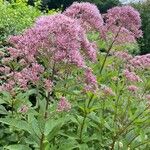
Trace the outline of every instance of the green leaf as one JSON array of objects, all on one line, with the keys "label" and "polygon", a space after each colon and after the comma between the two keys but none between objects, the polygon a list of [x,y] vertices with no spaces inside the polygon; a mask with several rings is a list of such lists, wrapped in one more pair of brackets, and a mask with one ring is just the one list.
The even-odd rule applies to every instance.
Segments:
[{"label": "green leaf", "polygon": [[79,147],[77,141],[74,139],[64,139],[66,140],[62,141],[60,146],[61,150],[71,150],[75,149]]},{"label": "green leaf", "polygon": [[12,97],[8,92],[3,91],[1,96],[0,97],[0,104],[7,103],[9,103],[11,101]]},{"label": "green leaf", "polygon": [[60,130],[60,129],[64,123],[64,119],[62,118],[58,120],[53,119],[49,119],[46,123],[45,126],[45,130],[44,135],[47,136],[48,140],[51,140],[56,134],[57,136],[57,134]]},{"label": "green leaf", "polygon": [[108,130],[112,131],[113,129],[109,126],[108,122],[105,121],[104,125]]},{"label": "green leaf", "polygon": [[4,147],[5,149],[10,150],[31,150],[31,148],[27,147],[29,146],[18,144],[14,144],[16,145],[11,145]]},{"label": "green leaf", "polygon": [[31,134],[32,133],[32,129],[26,121],[21,120],[17,120],[13,118],[0,118],[0,122],[14,127],[18,128],[18,129],[26,131]]},{"label": "green leaf", "polygon": [[6,102],[4,99],[0,98],[0,104],[5,104]]},{"label": "green leaf", "polygon": [[4,106],[2,105],[0,105],[0,114],[7,114],[8,113]]},{"label": "green leaf", "polygon": [[89,149],[87,144],[83,143],[85,144],[81,144],[79,147],[80,150],[88,150]]},{"label": "green leaf", "polygon": [[29,114],[28,117],[28,121],[33,130],[36,134],[37,135],[39,136],[37,137],[41,137],[41,131],[38,124],[38,120],[35,118],[33,114]]}]

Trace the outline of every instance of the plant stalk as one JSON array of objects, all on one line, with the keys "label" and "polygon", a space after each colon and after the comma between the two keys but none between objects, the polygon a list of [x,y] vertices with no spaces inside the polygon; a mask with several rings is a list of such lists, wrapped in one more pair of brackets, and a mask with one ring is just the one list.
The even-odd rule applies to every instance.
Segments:
[{"label": "plant stalk", "polygon": [[[48,112],[47,114],[49,103],[50,97],[52,96],[53,92],[52,90],[52,92],[48,92],[48,95],[46,99],[46,105],[44,115],[44,119],[46,120],[48,116]],[[40,140],[40,150],[44,150],[44,145],[43,144],[45,143],[43,143],[45,136],[44,138],[44,133],[42,133]],[[54,80],[55,66],[55,62],[52,70],[51,80],[53,81]]]},{"label": "plant stalk", "polygon": [[102,72],[104,67],[108,56],[117,38],[122,27],[123,26],[120,26],[118,31],[115,37],[114,38],[114,39],[110,45],[105,56],[104,60],[100,69],[100,75]]},{"label": "plant stalk", "polygon": [[82,122],[80,131],[79,136],[80,141],[79,139],[80,143],[82,143],[82,136],[85,123],[87,116],[88,112],[87,114],[86,108],[89,108],[91,102],[94,96],[94,94],[92,94],[92,95],[88,102],[87,107],[85,105],[84,112],[84,117]]}]

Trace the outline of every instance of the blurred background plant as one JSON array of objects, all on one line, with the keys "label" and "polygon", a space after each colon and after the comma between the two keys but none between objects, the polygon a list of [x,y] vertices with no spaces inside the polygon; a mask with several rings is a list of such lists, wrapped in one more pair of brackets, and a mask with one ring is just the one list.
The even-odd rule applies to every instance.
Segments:
[{"label": "blurred background plant", "polygon": [[[99,9],[102,12],[100,13],[104,13],[109,9],[115,6],[120,5],[121,5],[121,2],[118,0],[41,0],[41,8],[42,10],[46,8],[53,9],[62,8],[63,10],[70,6],[73,2],[88,2],[96,4]],[[32,1],[32,4],[34,3],[34,0],[33,0],[29,0],[27,4],[29,4],[29,1],[30,1],[31,2]]]},{"label": "blurred background plant", "polygon": [[[35,2],[35,7],[28,5],[27,5],[26,1],[18,0],[14,2],[9,3],[8,1],[3,1],[1,0],[0,3],[0,39],[0,48],[5,48],[3,47],[7,46],[7,42],[6,40],[9,36],[10,35],[15,35],[20,33],[27,28],[30,27],[37,17],[42,15],[45,12],[41,12],[38,8],[38,1],[37,4]],[[52,14],[56,12],[55,10],[50,10],[49,9],[48,14]]]},{"label": "blurred background plant", "polygon": [[32,26],[31,25],[37,16],[41,15],[41,12],[35,8],[30,6],[26,6],[26,3],[20,2],[13,3],[6,2],[2,2],[1,0],[0,5],[0,39],[1,43],[0,44],[1,47],[5,45],[5,41],[7,37],[8,38],[9,35],[14,35],[22,32],[22,31],[30,26]]},{"label": "blurred background plant", "polygon": [[140,53],[143,54],[150,53],[150,0],[145,0],[145,1],[133,4],[132,4],[140,13],[142,21],[142,28],[143,34],[143,38],[142,38],[139,40],[138,41],[140,49]]}]

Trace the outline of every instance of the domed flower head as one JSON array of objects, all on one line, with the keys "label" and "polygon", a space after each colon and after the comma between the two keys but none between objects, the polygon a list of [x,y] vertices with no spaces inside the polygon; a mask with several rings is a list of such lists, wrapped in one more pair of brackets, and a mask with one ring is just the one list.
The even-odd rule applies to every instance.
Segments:
[{"label": "domed flower head", "polygon": [[54,60],[58,62],[62,61],[65,62],[72,63],[80,67],[82,67],[85,65],[84,60],[79,50],[81,49],[81,39],[80,35],[81,31],[81,26],[74,20],[66,16],[61,14],[56,14],[58,15],[48,16],[43,16],[38,19],[37,20],[34,26],[30,29],[26,30],[23,34],[18,36],[16,42],[16,36],[14,36],[10,38],[10,42],[14,45],[15,48],[9,48],[10,54],[14,57],[21,57],[25,58],[29,62],[35,62],[37,58],[41,55],[45,55],[45,59],[50,59]]},{"label": "domed flower head", "polygon": [[132,33],[132,35],[136,38],[138,38],[142,36],[142,31],[140,30],[141,24],[141,20],[139,12],[134,9],[134,8],[130,6],[126,6],[118,7],[118,6],[108,10],[106,16],[105,14],[106,18],[106,23],[108,28],[109,28],[114,25],[116,26],[120,26],[123,27]]},{"label": "domed flower head", "polygon": [[63,12],[63,14],[69,17],[76,19],[84,26],[85,25],[86,27],[86,25],[91,28],[93,28],[98,31],[100,31],[102,29],[103,25],[103,19],[96,5],[86,2],[79,3],[75,2],[71,5],[71,6],[66,9],[67,10]]},{"label": "domed flower head", "polygon": [[[69,63],[74,64],[79,67],[85,67],[84,56],[86,56],[92,60],[96,60],[96,48],[94,44],[90,42],[89,42],[83,29],[79,22],[66,16],[67,15],[59,14],[55,14],[57,15],[49,16],[43,16],[37,19],[37,20],[33,27],[25,31],[22,35],[14,36],[10,37],[9,40],[11,44],[12,44],[14,48],[10,48],[8,49],[12,58],[23,58],[29,62],[35,62],[38,56],[39,59],[39,56],[44,55],[46,60],[48,61],[52,60],[58,62]],[[82,55],[80,51],[81,49],[85,49],[84,50],[85,55]]]},{"label": "domed flower head", "polygon": [[136,56],[132,59],[128,62],[135,68],[142,69],[149,69],[150,67],[150,54],[145,54],[147,55]]}]

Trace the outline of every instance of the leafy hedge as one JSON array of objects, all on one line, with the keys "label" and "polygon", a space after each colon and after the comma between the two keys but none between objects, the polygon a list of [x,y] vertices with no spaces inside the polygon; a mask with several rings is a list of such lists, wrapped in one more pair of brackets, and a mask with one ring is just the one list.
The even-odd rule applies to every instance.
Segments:
[{"label": "leafy hedge", "polygon": [[41,15],[41,12],[35,8],[34,8],[30,6],[26,6],[26,4],[21,2],[19,3],[13,3],[3,2],[5,3],[0,2],[0,36],[1,45],[9,35],[13,35],[21,32],[26,28],[28,28],[33,22],[37,16]]},{"label": "leafy hedge", "polygon": [[[5,2],[0,1],[0,50],[4,49],[7,45],[8,46],[7,40],[10,35],[14,35],[18,34],[22,32],[26,29],[28,28],[35,22],[36,18],[44,14],[35,6],[35,7],[27,5],[27,3],[21,0],[17,0],[19,1],[8,3],[10,2],[4,1]],[[53,14],[57,12],[58,11],[53,10],[49,10],[48,13],[49,14]]]}]

